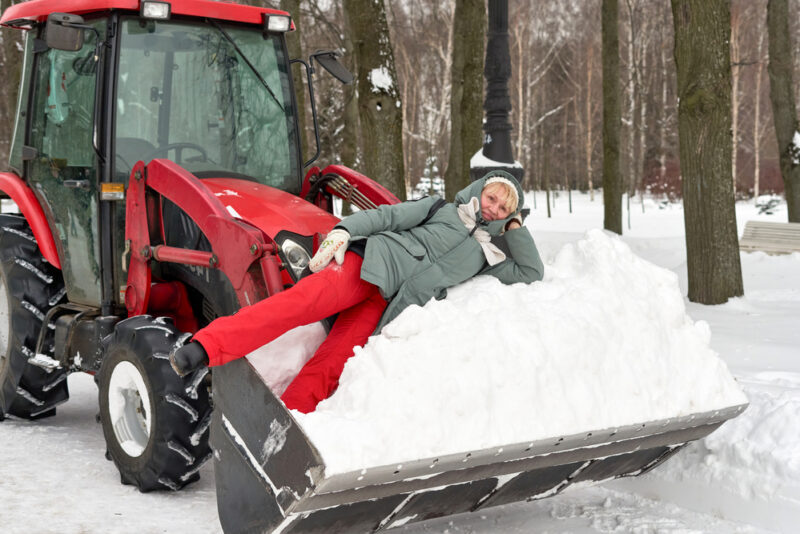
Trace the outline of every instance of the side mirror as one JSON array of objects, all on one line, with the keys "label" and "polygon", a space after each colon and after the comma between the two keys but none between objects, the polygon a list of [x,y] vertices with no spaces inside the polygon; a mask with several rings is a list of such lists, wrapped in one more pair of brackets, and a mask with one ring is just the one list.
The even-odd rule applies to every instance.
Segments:
[{"label": "side mirror", "polygon": [[351,84],[354,79],[353,74],[348,71],[337,59],[340,55],[338,52],[332,51],[318,51],[310,55],[310,62],[313,58],[328,72],[341,82],[347,85]]},{"label": "side mirror", "polygon": [[67,51],[78,51],[83,47],[84,39],[83,18],[77,15],[62,13],[53,13],[48,16],[46,28],[46,43],[49,48]]}]

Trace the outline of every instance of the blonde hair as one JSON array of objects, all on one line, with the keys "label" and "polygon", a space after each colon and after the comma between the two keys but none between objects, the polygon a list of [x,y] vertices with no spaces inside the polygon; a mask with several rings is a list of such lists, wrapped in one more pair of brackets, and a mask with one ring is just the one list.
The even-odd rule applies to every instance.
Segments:
[{"label": "blonde hair", "polygon": [[506,180],[502,179],[501,180],[491,181],[484,186],[484,192],[497,194],[502,189],[506,194],[504,206],[510,213],[514,213],[516,211],[518,203],[518,194],[516,188]]}]

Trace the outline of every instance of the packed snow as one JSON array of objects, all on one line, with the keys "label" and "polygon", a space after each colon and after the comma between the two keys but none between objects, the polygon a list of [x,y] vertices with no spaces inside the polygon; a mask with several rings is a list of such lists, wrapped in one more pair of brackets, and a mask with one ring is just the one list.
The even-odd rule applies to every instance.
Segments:
[{"label": "packed snow", "polygon": [[373,89],[373,92],[377,93],[382,92],[390,93],[393,88],[392,77],[387,67],[381,66],[370,71],[369,75],[369,79]]},{"label": "packed snow", "polygon": [[800,165],[800,131],[795,131],[789,151],[792,156],[792,161],[794,165]]},{"label": "packed snow", "polygon": [[[702,441],[692,444],[650,474],[591,487],[572,487],[556,497],[527,503],[519,503],[402,526],[397,532],[412,533],[526,534],[531,532],[574,533],[647,532],[795,532],[800,512],[800,444],[797,422],[800,403],[800,254],[770,257],[762,253],[742,253],[745,296],[719,306],[705,306],[684,302],[691,321],[710,325],[710,348],[722,357],[751,402],[747,410]],[[179,492],[141,494],[132,487],[121,485],[114,465],[103,458],[105,447],[100,426],[96,422],[97,390],[91,376],[76,373],[69,377],[71,397],[55,417],[35,422],[9,419],[0,424],[0,500],[0,524],[5,534],[106,532],[111,533],[219,533],[212,463],[201,469],[201,480]],[[637,198],[622,240],[635,255],[676,274],[681,294],[686,295],[686,262],[681,205],[646,201],[644,214]],[[542,193],[526,224],[534,235],[548,269],[552,272],[560,253],[568,243],[577,248],[589,229],[603,227],[602,195],[572,194],[573,213],[568,212],[568,199],[563,193],[554,200],[553,218],[548,218]],[[748,219],[786,221],[785,203],[770,214],[761,214],[751,202],[736,204],[739,235]],[[531,342],[525,332],[516,337],[516,345],[525,349]],[[529,193],[525,202],[533,208],[534,197]]]},{"label": "packed snow", "polygon": [[522,168],[521,163],[517,161],[513,163],[499,162],[486,157],[483,153],[483,147],[474,154],[470,160],[470,168],[484,168],[503,167]]},{"label": "packed snow", "polygon": [[[622,240],[593,229],[581,241],[566,244],[547,267],[543,282],[507,285],[484,275],[449,291],[447,299],[409,308],[355,354],[345,367],[337,392],[310,414],[294,413],[325,461],[328,475],[407,461],[666,419],[738,405],[748,402],[724,364],[709,347],[710,331],[706,322],[694,322],[687,317],[676,274],[638,258]],[[342,432],[352,438],[341,441]]]}]

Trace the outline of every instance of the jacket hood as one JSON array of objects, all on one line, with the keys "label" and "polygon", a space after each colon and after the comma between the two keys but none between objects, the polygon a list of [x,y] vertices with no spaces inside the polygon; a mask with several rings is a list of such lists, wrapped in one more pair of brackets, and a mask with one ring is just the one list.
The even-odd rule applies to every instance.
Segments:
[{"label": "jacket hood", "polygon": [[495,235],[499,234],[506,224],[512,217],[520,212],[524,204],[524,195],[521,186],[514,176],[506,171],[500,170],[492,170],[485,175],[457,193],[455,197],[455,203],[458,205],[466,203],[473,197],[477,198],[480,204],[481,193],[488,179],[497,176],[507,179],[514,185],[517,191],[519,200],[517,208],[514,212],[504,219],[488,222],[480,218],[479,222],[486,227],[490,234]]}]

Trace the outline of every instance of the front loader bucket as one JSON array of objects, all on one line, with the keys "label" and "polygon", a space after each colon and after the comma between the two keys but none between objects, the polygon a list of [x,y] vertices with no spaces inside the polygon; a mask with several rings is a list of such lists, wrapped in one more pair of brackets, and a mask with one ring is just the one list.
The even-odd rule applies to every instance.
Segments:
[{"label": "front loader bucket", "polygon": [[413,461],[327,476],[323,459],[281,402],[276,398],[244,358],[214,370],[215,413],[210,437],[214,452],[218,509],[221,525],[226,533],[306,532],[335,533],[371,532],[414,522],[508,503],[554,496],[575,482],[598,481],[644,473],[664,461],[689,441],[703,438],[729,419],[741,413],[747,405],[732,406],[718,411],[585,433]]}]

